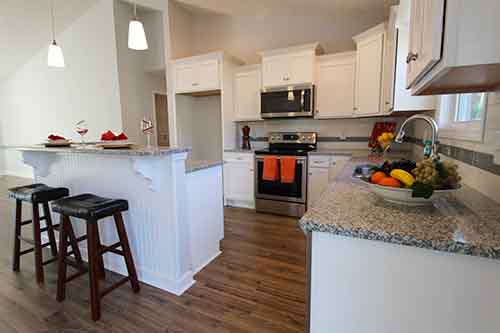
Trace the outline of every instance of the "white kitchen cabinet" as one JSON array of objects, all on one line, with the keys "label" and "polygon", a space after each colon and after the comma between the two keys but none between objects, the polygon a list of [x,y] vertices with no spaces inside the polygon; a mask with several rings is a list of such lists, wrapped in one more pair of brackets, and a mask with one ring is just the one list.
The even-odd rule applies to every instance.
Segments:
[{"label": "white kitchen cabinet", "polygon": [[364,116],[378,115],[382,112],[381,105],[382,81],[384,46],[384,42],[386,31],[386,24],[383,23],[353,38],[357,46],[356,73],[355,105],[354,110],[355,115]]},{"label": "white kitchen cabinet", "polygon": [[262,120],[261,115],[261,109],[260,105],[261,101],[261,65],[252,65],[250,66],[244,66],[238,69],[235,75],[234,82],[234,102],[235,106],[234,111],[234,121],[249,121]]},{"label": "white kitchen cabinet", "polygon": [[433,96],[412,96],[410,90],[406,88],[407,66],[406,59],[408,52],[409,44],[409,4],[402,2],[402,6],[395,6],[391,7],[388,29],[385,47],[385,55],[384,71],[382,108],[384,114],[389,114],[393,112],[418,111],[423,111],[434,110],[436,107],[436,98]]},{"label": "white kitchen cabinet", "polygon": [[175,80],[175,93],[187,93],[211,91],[220,89],[220,62],[216,54],[209,54],[208,56],[187,58],[178,60],[174,62]]},{"label": "white kitchen cabinet", "polygon": [[408,66],[407,69],[407,87],[412,86],[417,80],[434,66],[441,58],[441,54],[445,0],[419,0],[411,2],[410,37],[409,51],[407,55]]},{"label": "white kitchen cabinet", "polygon": [[459,0],[449,1],[441,0],[412,0],[410,8],[410,46],[407,56],[409,64],[408,68],[407,87],[411,89],[413,95],[434,95],[479,92],[496,90],[500,85],[500,43],[498,43],[498,33],[500,29],[500,21],[497,16],[500,11],[500,0],[483,0],[479,1]]},{"label": "white kitchen cabinet", "polygon": [[225,205],[230,206],[246,208],[255,208],[254,185],[254,155],[250,153],[224,153],[224,199]]},{"label": "white kitchen cabinet", "polygon": [[322,51],[318,43],[311,44],[288,48],[262,52],[260,54],[262,57],[262,84],[263,88],[269,88],[307,84],[315,84],[315,65],[316,55]]},{"label": "white kitchen cabinet", "polygon": [[316,87],[316,109],[315,118],[319,119],[338,118],[349,118],[353,116],[354,108],[354,99],[356,75],[356,52],[347,52],[331,55],[320,56],[317,60],[316,71],[317,82]]}]

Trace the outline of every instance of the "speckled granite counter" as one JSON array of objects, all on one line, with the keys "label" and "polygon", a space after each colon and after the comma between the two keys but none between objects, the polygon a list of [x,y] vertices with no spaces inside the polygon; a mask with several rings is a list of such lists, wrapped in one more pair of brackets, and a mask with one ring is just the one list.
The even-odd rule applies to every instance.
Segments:
[{"label": "speckled granite counter", "polygon": [[64,148],[50,148],[40,145],[35,145],[33,146],[26,146],[16,147],[17,150],[22,151],[44,152],[78,154],[97,154],[112,155],[135,156],[162,156],[179,153],[190,152],[190,148],[157,148],[151,149],[141,146],[135,146],[130,149],[104,149],[89,145],[84,148],[76,148],[72,147]]},{"label": "speckled granite counter", "polygon": [[241,149],[224,149],[224,152],[227,153],[241,153],[254,154],[254,153],[256,149],[253,148],[249,150]]},{"label": "speckled granite counter", "polygon": [[476,191],[466,186],[456,193],[436,202],[433,206],[415,207],[406,207],[386,202],[371,193],[367,185],[351,177],[355,166],[368,162],[366,158],[353,158],[346,166],[331,185],[323,194],[318,204],[307,212],[300,221],[300,226],[305,232],[310,231],[327,232],[343,236],[374,240],[441,251],[471,255],[495,259],[500,259],[500,205]]},{"label": "speckled granite counter", "polygon": [[186,160],[186,173],[190,173],[210,168],[218,166],[223,165],[223,161],[219,161],[201,160]]}]

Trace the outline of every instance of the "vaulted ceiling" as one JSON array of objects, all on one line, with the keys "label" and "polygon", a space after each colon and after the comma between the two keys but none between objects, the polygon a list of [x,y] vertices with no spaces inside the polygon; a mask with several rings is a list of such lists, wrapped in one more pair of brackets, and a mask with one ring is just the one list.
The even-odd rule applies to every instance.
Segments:
[{"label": "vaulted ceiling", "polygon": [[[50,0],[0,0],[0,40],[2,44],[2,51],[0,54],[0,81],[28,60],[43,47],[48,46],[51,40],[50,23]],[[72,22],[79,17],[98,0],[55,0],[56,7],[57,31],[62,31]]]}]

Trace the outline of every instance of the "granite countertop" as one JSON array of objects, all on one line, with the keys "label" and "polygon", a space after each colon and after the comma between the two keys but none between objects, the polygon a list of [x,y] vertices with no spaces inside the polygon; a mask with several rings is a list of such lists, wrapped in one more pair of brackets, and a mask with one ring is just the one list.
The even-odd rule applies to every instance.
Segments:
[{"label": "granite countertop", "polygon": [[224,149],[224,152],[227,153],[241,153],[254,154],[254,153],[256,149],[253,148],[249,150],[238,148],[236,149]]},{"label": "granite countertop", "polygon": [[223,161],[200,160],[199,160],[186,160],[186,173],[190,173],[218,166],[223,165]]},{"label": "granite countertop", "polygon": [[31,146],[24,146],[16,147],[17,150],[21,151],[44,152],[56,153],[75,154],[94,154],[109,155],[132,156],[164,156],[178,153],[189,152],[191,148],[162,148],[156,147],[152,149],[149,149],[143,146],[134,146],[129,149],[103,149],[92,145],[88,145],[84,148],[69,147],[59,148],[48,148],[42,145],[35,145]]},{"label": "granite countertop", "polygon": [[368,185],[351,176],[356,165],[368,163],[367,157],[352,159],[339,174],[337,178],[322,195],[318,203],[301,218],[300,225],[305,232],[315,231],[332,233],[338,235],[442,251],[483,257],[500,260],[500,205],[487,197],[465,185],[457,192],[437,201],[433,205],[417,207],[409,207],[388,203],[370,192]]}]

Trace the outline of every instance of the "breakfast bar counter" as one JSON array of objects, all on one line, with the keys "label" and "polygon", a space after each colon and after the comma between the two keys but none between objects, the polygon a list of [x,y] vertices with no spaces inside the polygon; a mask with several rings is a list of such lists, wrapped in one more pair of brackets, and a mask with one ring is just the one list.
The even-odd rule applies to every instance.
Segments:
[{"label": "breakfast bar counter", "polygon": [[352,177],[355,166],[374,162],[365,157],[353,157],[322,196],[318,203],[303,216],[299,223],[309,242],[309,265],[310,297],[309,312],[310,332],[318,333],[335,331],[347,333],[362,332],[406,333],[429,332],[449,333],[454,332],[500,332],[500,319],[496,311],[500,306],[500,205],[476,191],[464,185],[459,191],[437,200],[430,206],[410,207],[387,202],[370,192],[368,184]]},{"label": "breakfast bar counter", "polygon": [[[129,209],[124,216],[127,231],[138,274],[139,280],[175,294],[180,295],[194,283],[194,274],[220,254],[219,242],[223,237],[222,165],[204,164],[187,169],[186,160],[190,148],[157,148],[133,147],[129,149],[104,149],[89,145],[82,148],[46,148],[42,146],[19,147],[24,163],[32,167],[35,181],[52,186],[61,186],[69,188],[71,196],[89,192],[103,197],[126,199],[129,203]],[[119,273],[126,273],[125,265],[121,257],[106,254],[104,259],[106,268]],[[116,242],[113,223],[102,221],[99,226],[104,245]],[[73,223],[77,233],[85,231],[79,229],[81,223]],[[198,186],[211,196],[201,195]],[[82,247],[82,254],[86,256],[86,249]],[[196,210],[201,214],[191,214]]]}]

